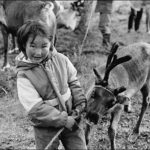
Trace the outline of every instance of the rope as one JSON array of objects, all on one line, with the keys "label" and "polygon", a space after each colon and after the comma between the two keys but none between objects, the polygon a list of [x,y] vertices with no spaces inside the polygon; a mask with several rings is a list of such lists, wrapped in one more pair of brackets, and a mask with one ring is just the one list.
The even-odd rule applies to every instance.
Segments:
[{"label": "rope", "polygon": [[49,143],[44,150],[52,149],[51,148],[53,143],[64,130],[64,128],[61,128],[52,139]]},{"label": "rope", "polygon": [[[82,42],[81,48],[79,50],[79,56],[82,52],[83,46],[87,36],[90,24],[90,21],[92,16],[94,4],[94,2],[93,0],[92,7],[89,20],[88,24],[84,38]],[[51,147],[53,143],[64,130],[64,127],[60,129],[48,144],[45,149],[46,150],[50,148],[51,148]],[[58,96],[58,95],[56,92],[57,96]],[[56,91],[57,93],[57,90]]]}]

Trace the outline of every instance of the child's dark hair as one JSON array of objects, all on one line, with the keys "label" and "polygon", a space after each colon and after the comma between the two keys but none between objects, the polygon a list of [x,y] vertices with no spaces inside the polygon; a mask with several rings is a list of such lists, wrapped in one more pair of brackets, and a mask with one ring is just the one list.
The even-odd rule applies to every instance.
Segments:
[{"label": "child's dark hair", "polygon": [[32,34],[33,38],[33,42],[35,38],[38,34],[39,35],[46,37],[51,41],[52,41],[53,37],[52,33],[50,33],[50,28],[44,23],[37,21],[28,21],[28,22],[21,26],[18,31],[17,34],[17,40],[18,46],[20,51],[23,52],[26,57],[27,57],[26,54],[26,44],[28,39]]}]

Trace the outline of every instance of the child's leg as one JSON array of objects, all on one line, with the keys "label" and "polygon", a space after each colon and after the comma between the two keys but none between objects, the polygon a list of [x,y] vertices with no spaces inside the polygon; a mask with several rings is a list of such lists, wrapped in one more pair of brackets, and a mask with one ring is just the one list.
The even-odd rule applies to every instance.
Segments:
[{"label": "child's leg", "polygon": [[[34,127],[35,140],[36,146],[36,150],[44,150],[45,148],[48,144],[58,131],[59,130],[57,130],[53,128],[40,128]],[[49,150],[57,150],[59,145],[59,140],[60,139],[56,140],[53,144],[52,148]]]},{"label": "child's leg", "polygon": [[72,149],[77,150],[87,150],[86,142],[85,140],[85,136],[84,132],[83,127],[82,128],[80,124],[80,128],[79,128],[75,131],[73,131],[73,132],[66,129],[64,131],[61,136],[61,140],[63,145],[65,148],[65,150],[70,150],[70,149],[74,150]]},{"label": "child's leg", "polygon": [[100,16],[99,29],[101,31],[103,39],[102,44],[104,47],[109,48],[110,47],[110,43],[111,29],[111,14],[107,13],[100,13]]},{"label": "child's leg", "polygon": [[138,31],[139,29],[140,24],[143,12],[143,8],[141,8],[139,12],[138,10],[137,13],[135,20],[135,31]]},{"label": "child's leg", "polygon": [[132,7],[131,10],[128,21],[128,31],[129,33],[131,29],[132,29],[135,16],[135,11]]}]

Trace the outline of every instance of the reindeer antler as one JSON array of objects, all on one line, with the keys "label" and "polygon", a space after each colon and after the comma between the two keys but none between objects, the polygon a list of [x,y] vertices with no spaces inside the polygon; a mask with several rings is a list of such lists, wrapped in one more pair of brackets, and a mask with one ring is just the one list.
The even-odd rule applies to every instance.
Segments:
[{"label": "reindeer antler", "polygon": [[114,55],[113,60],[108,66],[106,69],[104,78],[103,79],[103,80],[108,82],[109,75],[111,70],[118,65],[125,62],[129,61],[131,58],[131,56],[129,55],[127,55],[123,57],[117,59],[117,57],[118,56]]},{"label": "reindeer antler", "polygon": [[124,56],[120,58],[117,58],[117,55],[115,54],[119,46],[119,45],[118,43],[114,43],[112,46],[110,55],[108,57],[106,65],[106,69],[104,77],[102,81],[101,80],[101,85],[103,86],[107,86],[108,84],[108,80],[110,72],[113,68],[122,63],[129,61],[132,57],[129,55]]},{"label": "reindeer antler", "polygon": [[107,60],[106,67],[107,68],[109,64],[110,64],[113,57],[117,50],[119,46],[119,45],[116,41],[112,46],[111,50],[110,51],[110,55],[109,55]]},{"label": "reindeer antler", "polygon": [[[102,86],[106,87],[108,84],[108,80],[110,72],[113,68],[122,63],[129,61],[132,57],[129,55],[124,56],[119,58],[118,59],[116,54],[115,54],[119,46],[119,45],[116,41],[112,46],[112,47],[110,51],[110,55],[108,57],[106,65],[105,74],[103,80],[96,69],[93,69],[94,72],[98,79],[98,82],[96,82]],[[124,88],[120,87],[121,90],[116,89],[115,93],[121,93]]]}]

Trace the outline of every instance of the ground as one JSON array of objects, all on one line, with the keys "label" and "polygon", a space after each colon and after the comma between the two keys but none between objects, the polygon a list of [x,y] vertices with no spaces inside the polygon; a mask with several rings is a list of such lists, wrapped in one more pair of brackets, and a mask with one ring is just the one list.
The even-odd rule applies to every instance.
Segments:
[{"label": "ground", "polygon": [[[16,78],[14,72],[15,68],[13,66],[13,69],[9,71],[4,72],[0,71],[0,145],[0,149],[35,149],[35,144],[33,134],[33,129],[29,124],[28,119],[25,112],[23,108],[19,102],[17,95],[16,86]],[[106,61],[106,55],[102,52],[106,50],[101,46],[102,37],[101,39],[101,34],[98,29],[98,14],[94,14],[91,20],[92,24],[82,50],[85,51],[99,51],[99,53],[92,53],[80,56],[77,55],[81,47],[82,40],[84,35],[77,35],[70,31],[63,29],[58,30],[58,37],[56,46],[57,50],[63,53],[69,57],[77,69],[78,71],[79,79],[85,92],[90,85],[90,82],[93,77],[92,68],[98,66]],[[133,143],[128,142],[128,137],[136,123],[141,106],[142,100],[139,92],[132,100],[134,112],[130,114],[123,113],[118,127],[116,139],[116,143],[117,149],[150,149],[150,115],[149,108],[144,117],[141,127],[141,134],[138,139]],[[145,24],[145,16],[143,16],[139,33],[132,31],[131,33],[127,33],[127,26],[128,14],[123,14],[113,13],[112,20],[112,34],[111,38],[112,42],[118,41],[122,42],[126,45],[136,42],[143,41],[150,43],[150,35],[146,33]],[[107,132],[109,124],[109,116],[99,121],[98,125],[93,127],[89,145],[89,149],[110,149],[110,144]],[[9,55],[9,59],[12,65],[14,65],[15,54]],[[0,65],[2,67],[3,58],[1,54]],[[2,47],[2,38],[0,43]],[[2,87],[5,91],[1,89]]]}]

